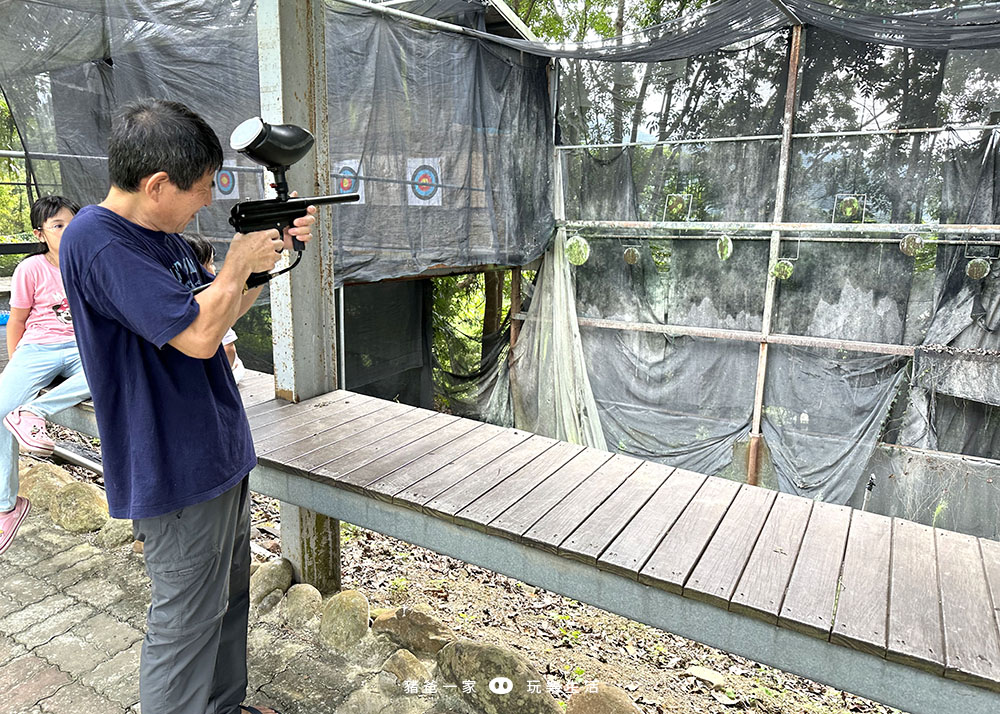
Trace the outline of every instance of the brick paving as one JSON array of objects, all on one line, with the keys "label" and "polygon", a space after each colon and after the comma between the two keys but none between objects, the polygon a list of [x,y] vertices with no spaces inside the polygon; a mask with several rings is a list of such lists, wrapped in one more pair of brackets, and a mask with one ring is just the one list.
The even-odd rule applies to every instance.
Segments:
[{"label": "brick paving", "polygon": [[[141,556],[134,553],[130,545],[108,550],[95,544],[93,535],[73,535],[56,526],[42,509],[33,509],[11,547],[0,559],[0,714],[131,714],[139,711],[138,670],[149,587]],[[279,620],[264,617],[255,621],[249,634],[251,703],[276,707],[284,714],[335,714],[351,692],[375,672],[365,672],[284,627]]]}]

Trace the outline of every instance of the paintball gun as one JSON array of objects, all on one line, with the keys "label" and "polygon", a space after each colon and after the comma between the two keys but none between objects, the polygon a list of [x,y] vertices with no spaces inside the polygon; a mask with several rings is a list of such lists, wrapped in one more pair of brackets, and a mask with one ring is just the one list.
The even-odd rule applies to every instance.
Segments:
[{"label": "paintball gun", "polygon": [[[290,198],[285,175],[287,169],[306,155],[315,142],[309,130],[292,124],[270,125],[257,116],[243,122],[235,128],[230,137],[230,147],[273,172],[276,198],[239,202],[232,209],[229,221],[238,233],[246,233],[274,228],[282,233],[284,228],[292,226],[295,219],[306,215],[308,206],[358,201],[359,194],[348,194]],[[246,281],[247,289],[257,287],[297,266],[301,260],[304,245],[293,237],[292,244],[298,255],[293,264],[282,270],[268,273],[252,273]]]}]

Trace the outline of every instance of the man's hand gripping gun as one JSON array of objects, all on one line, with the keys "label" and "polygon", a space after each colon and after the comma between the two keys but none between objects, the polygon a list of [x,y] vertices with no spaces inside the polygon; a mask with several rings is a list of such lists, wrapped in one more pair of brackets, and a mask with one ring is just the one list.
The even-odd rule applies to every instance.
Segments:
[{"label": "man's hand gripping gun", "polygon": [[[233,132],[230,139],[231,147],[274,173],[276,198],[261,200],[239,202],[232,209],[229,221],[236,231],[244,234],[260,230],[277,229],[282,236],[285,227],[292,227],[295,219],[307,215],[307,206],[358,201],[360,196],[356,193],[313,197],[290,197],[285,175],[287,169],[302,158],[314,145],[314,137],[305,129],[295,125],[270,125],[255,117],[241,123]],[[255,288],[296,267],[301,260],[304,245],[293,237],[292,244],[298,255],[293,264],[281,270],[268,273],[252,273],[246,281],[247,289]]]}]

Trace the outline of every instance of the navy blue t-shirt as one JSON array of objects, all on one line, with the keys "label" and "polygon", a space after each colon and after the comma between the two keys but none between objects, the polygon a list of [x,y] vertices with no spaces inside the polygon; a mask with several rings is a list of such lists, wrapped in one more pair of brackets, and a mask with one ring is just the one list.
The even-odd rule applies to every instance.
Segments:
[{"label": "navy blue t-shirt", "polygon": [[257,463],[244,407],[222,347],[211,359],[193,359],[167,344],[193,322],[200,310],[191,289],[211,279],[181,236],[145,229],[100,206],[85,206],[65,229],[60,249],[60,264],[83,365],[92,394],[100,434],[105,483],[111,515],[117,518],[149,518],[212,499],[238,483]]}]

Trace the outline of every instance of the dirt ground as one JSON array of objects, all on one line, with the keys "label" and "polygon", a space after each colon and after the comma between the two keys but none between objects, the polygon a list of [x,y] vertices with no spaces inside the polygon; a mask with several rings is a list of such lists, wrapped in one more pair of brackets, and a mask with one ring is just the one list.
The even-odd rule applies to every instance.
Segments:
[{"label": "dirt ground", "polygon": [[[518,581],[350,524],[342,524],[342,586],[364,592],[373,608],[430,603],[440,619],[464,637],[514,649],[530,660],[559,700],[566,701],[573,689],[600,680],[625,689],[645,714],[723,714],[740,711],[767,714],[897,714],[897,710],[632,621]],[[277,501],[254,493],[252,515],[255,557],[259,560],[280,553]],[[56,438],[91,456],[96,455],[92,441],[67,430],[58,430]],[[684,672],[697,664],[725,676],[725,683],[718,689]],[[77,478],[103,485],[90,471],[70,466]]]}]

